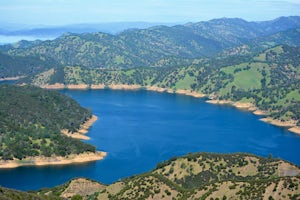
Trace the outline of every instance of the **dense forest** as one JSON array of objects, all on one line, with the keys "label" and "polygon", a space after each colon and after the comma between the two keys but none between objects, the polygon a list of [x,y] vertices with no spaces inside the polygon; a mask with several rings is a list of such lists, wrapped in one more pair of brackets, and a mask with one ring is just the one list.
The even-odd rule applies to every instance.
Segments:
[{"label": "dense forest", "polygon": [[53,66],[58,67],[59,65],[55,60],[47,58],[43,58],[39,56],[11,56],[0,52],[0,80],[1,78],[12,77],[19,77],[17,76],[23,77],[30,76],[34,74],[40,73],[48,69],[51,69]]},{"label": "dense forest", "polygon": [[79,104],[72,99],[57,92],[49,91],[31,86],[22,86],[0,85],[0,158],[3,160],[10,160],[14,158],[21,159],[30,156],[37,156],[42,155],[46,156],[57,155],[63,156],[71,154],[77,154],[88,151],[95,152],[95,147],[75,139],[67,137],[61,134],[61,129],[67,129],[71,131],[76,131],[82,123],[91,117],[91,111],[81,107]]}]

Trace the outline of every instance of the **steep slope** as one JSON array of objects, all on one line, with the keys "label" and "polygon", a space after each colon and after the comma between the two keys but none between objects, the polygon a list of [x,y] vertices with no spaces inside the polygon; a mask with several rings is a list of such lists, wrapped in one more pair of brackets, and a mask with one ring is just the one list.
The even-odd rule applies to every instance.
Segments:
[{"label": "steep slope", "polygon": [[54,67],[58,67],[59,65],[57,62],[52,59],[44,58],[37,56],[10,56],[6,54],[4,54],[0,52],[0,78],[15,77],[22,76],[30,76],[46,71],[46,70]]},{"label": "steep slope", "polygon": [[228,45],[235,45],[239,43],[243,43],[248,40],[248,41],[263,36],[272,35],[279,32],[283,32],[292,29],[294,29],[300,26],[300,17],[296,16],[289,17],[282,17],[272,20],[268,21],[256,22],[249,22],[239,18],[228,18],[214,19],[206,22],[190,23],[183,26],[191,28],[194,32],[207,38],[213,38],[218,41]]},{"label": "steep slope", "polygon": [[283,31],[275,33],[271,35],[266,36],[258,37],[249,41],[250,42],[246,42],[240,46],[224,50],[223,52],[219,54],[220,56],[225,57],[229,55],[252,55],[263,52],[264,50],[280,45],[286,45],[290,46],[299,47],[300,45],[300,41],[299,37],[300,33],[300,28],[295,28],[297,29],[290,29],[286,31]]},{"label": "steep slope", "polygon": [[280,17],[273,20],[267,21],[257,22],[258,26],[261,28],[261,32],[265,34],[272,34],[277,32],[281,32],[285,30],[294,29],[295,27],[299,27],[299,23],[300,17],[298,16],[290,16],[288,17]]},{"label": "steep slope", "polygon": [[[185,59],[207,55],[210,51],[215,52],[219,49],[218,45],[213,41],[193,35],[193,33],[186,33],[186,31],[177,32],[172,28],[162,26],[144,30],[131,30],[119,35],[113,35],[102,33],[70,34],[66,34],[52,41],[46,41],[38,45],[26,49],[13,47],[6,51],[4,51],[10,55],[26,56],[33,55],[40,55],[54,59],[63,65],[79,65],[96,68],[125,68],[147,66],[178,65],[185,62],[177,58]],[[183,39],[178,40],[179,36]]]}]

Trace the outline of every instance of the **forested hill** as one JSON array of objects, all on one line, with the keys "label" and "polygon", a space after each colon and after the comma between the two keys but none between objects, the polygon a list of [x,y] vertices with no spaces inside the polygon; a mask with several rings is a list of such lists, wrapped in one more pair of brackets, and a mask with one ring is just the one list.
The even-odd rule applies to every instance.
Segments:
[{"label": "forested hill", "polygon": [[3,78],[10,77],[27,76],[31,76],[35,74],[40,73],[48,69],[50,69],[54,67],[59,67],[60,65],[58,62],[53,59],[49,58],[41,57],[37,55],[33,56],[11,56],[0,52],[0,79]]},{"label": "forested hill", "polygon": [[262,22],[250,22],[240,19],[218,19],[205,22],[191,23],[171,27],[160,26],[137,30],[128,30],[116,35],[102,33],[66,34],[54,40],[29,42],[23,41],[16,44],[0,46],[0,72],[3,77],[27,75],[26,80],[19,81],[41,86],[56,83],[69,84],[102,84],[106,85],[117,84],[136,84],[142,86],[155,86],[173,90],[184,89],[202,93],[217,100],[251,103],[272,117],[284,121],[292,120],[299,125],[300,109],[299,75],[300,17],[283,17],[275,20]]},{"label": "forested hill", "polygon": [[147,86],[155,86],[176,91],[182,89],[202,93],[215,99],[246,103],[250,103],[260,109],[265,111],[265,114],[277,119],[284,121],[295,120],[299,126],[300,120],[300,78],[300,47],[280,46],[276,46],[252,57],[246,56],[233,56],[224,58],[206,59],[198,60],[198,62],[188,66],[184,67],[154,68],[139,68],[119,70],[93,69],[75,66],[76,67],[65,67],[64,70],[52,70],[52,72],[40,74],[32,78],[31,83],[37,85],[41,86],[49,84],[60,83],[67,85],[73,85],[84,84],[88,86],[95,85],[114,85],[119,84]]},{"label": "forested hill", "polygon": [[27,193],[0,188],[0,198],[7,199],[67,199],[161,199],[180,199],[184,200],[201,199],[205,200],[214,199],[276,199],[299,199],[300,195],[300,179],[299,175],[300,171],[299,167],[285,161],[279,159],[259,157],[251,154],[223,154],[201,153],[193,153],[178,158],[174,158],[158,164],[156,169],[146,173],[126,178],[109,185],[104,185],[95,181],[83,178],[76,178],[62,185],[47,189],[42,189],[36,192]]},{"label": "forested hill", "polygon": [[44,90],[33,86],[24,86],[0,85],[0,160],[10,160],[14,158],[21,159],[30,156],[37,156],[41,155],[48,156],[54,155],[59,156],[63,156],[71,154],[76,154],[88,151],[95,152],[95,147],[77,140],[62,135],[61,130],[66,129],[73,131],[77,130],[83,122],[91,117],[91,111],[81,107],[78,103],[68,97],[56,92]]},{"label": "forested hill", "polygon": [[[262,38],[270,37],[273,39],[267,43],[257,43],[256,50],[262,50],[268,47],[280,44],[299,45],[299,37],[300,33],[296,29],[300,27],[300,17],[283,17],[275,20],[262,22],[250,22],[240,19],[229,19],[225,18],[212,20],[207,22],[191,23],[169,27],[167,26],[158,26],[145,29],[140,29],[128,30],[116,35],[102,33],[66,34],[54,40],[49,41],[21,42],[16,44],[1,46],[1,51],[12,56],[39,56],[42,58],[52,59],[63,65],[78,65],[86,67],[99,68],[130,68],[134,67],[173,66],[181,66],[190,63],[196,58],[205,57],[215,55],[227,49],[243,45],[248,45]],[[285,37],[285,44],[283,38],[278,36],[271,37],[271,35],[286,31],[292,31],[293,28],[294,37]]]}]

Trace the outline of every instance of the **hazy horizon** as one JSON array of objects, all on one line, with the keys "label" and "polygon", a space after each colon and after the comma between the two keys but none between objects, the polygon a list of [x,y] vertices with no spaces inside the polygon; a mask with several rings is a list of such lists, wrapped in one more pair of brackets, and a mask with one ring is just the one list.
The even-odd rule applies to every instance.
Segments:
[{"label": "hazy horizon", "polygon": [[85,1],[77,0],[70,1],[66,0],[25,0],[0,1],[0,23],[5,24],[10,24],[36,26],[60,26],[78,24],[90,24],[139,22],[158,23],[181,23],[205,21],[218,18],[241,18],[248,21],[262,21],[271,20],[283,16],[292,16],[299,15],[300,11],[300,1],[294,0],[251,0],[247,1],[237,0],[229,0],[224,3],[224,1],[218,0],[146,0],[142,1],[132,0],[125,1],[117,0],[103,1],[105,0],[89,0]]},{"label": "hazy horizon", "polygon": [[[68,32],[73,33],[83,33],[90,32],[88,33],[97,32],[102,32],[110,34],[117,34],[129,29],[144,29],[160,25],[172,26],[179,25],[183,25],[189,23],[208,22],[203,20],[204,21],[182,22],[145,22],[141,21],[115,22],[91,23],[72,24],[60,25],[36,25],[20,24],[0,23],[2,27],[0,30],[0,45],[6,44],[13,43],[23,40],[31,41],[38,40],[51,40],[56,38]],[[293,17],[291,16],[277,16],[279,17],[269,20],[274,20],[281,17]],[[229,19],[234,19],[227,17],[218,18],[210,19],[211,20],[226,18]],[[261,22],[259,21],[249,21],[240,17],[239,19],[245,20],[249,22]],[[268,19],[264,21],[269,21]]]}]

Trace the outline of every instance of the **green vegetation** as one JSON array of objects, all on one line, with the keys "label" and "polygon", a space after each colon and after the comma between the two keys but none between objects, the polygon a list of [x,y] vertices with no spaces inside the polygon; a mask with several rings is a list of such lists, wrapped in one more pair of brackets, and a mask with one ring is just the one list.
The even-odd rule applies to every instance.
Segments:
[{"label": "green vegetation", "polygon": [[[156,168],[150,172],[126,178],[117,182],[107,186],[98,184],[98,190],[95,186],[95,181],[80,178],[74,179],[63,185],[54,188],[42,189],[36,193],[40,195],[54,195],[58,197],[63,197],[71,191],[74,199],[81,196],[85,199],[265,199],[271,197],[278,199],[296,199],[300,197],[300,168],[290,163],[278,159],[259,157],[254,155],[237,153],[231,154],[195,153],[172,159],[158,164]],[[83,194],[83,190],[75,187],[76,184],[85,185],[85,193]]]},{"label": "green vegetation", "polygon": [[270,49],[256,56],[251,60],[245,63],[240,64],[219,69],[211,76],[209,81],[202,86],[202,91],[207,94],[215,94],[217,99],[222,99],[236,101],[252,102],[259,109],[267,111],[273,118],[285,121],[291,119],[299,122],[299,105],[300,100],[299,95],[299,90],[300,86],[299,75],[300,58],[299,57],[300,49],[295,47],[283,46],[279,46]]},{"label": "green vegetation", "polygon": [[[1,46],[0,50],[4,53],[10,56],[19,56],[18,59],[27,59],[31,57],[37,57],[40,61],[44,60],[44,65],[48,65],[51,60],[55,61],[52,67],[67,66],[80,66],[92,68],[107,68],[111,69],[122,68],[147,67],[166,67],[185,66],[191,64],[195,59],[208,57],[214,57],[221,52],[224,56],[251,54],[281,44],[300,46],[299,32],[300,21],[299,17],[284,17],[273,21],[268,21],[264,23],[258,23],[248,22],[241,19],[221,19],[211,20],[206,22],[192,23],[170,27],[164,26],[158,26],[139,30],[137,29],[125,31],[116,35],[101,33],[65,34],[55,40],[49,41],[36,41],[30,42],[22,41],[16,44]],[[27,74],[32,74],[31,68],[26,66],[25,68],[18,64],[18,68],[23,70],[18,74],[23,74],[27,69]],[[10,67],[7,62],[3,67]]]},{"label": "green vegetation", "polygon": [[39,195],[32,193],[28,192],[24,192],[11,189],[7,189],[7,188],[0,187],[0,199],[7,200],[19,200],[23,199],[30,200],[61,200],[64,199],[57,196],[51,195]]},{"label": "green vegetation", "polygon": [[[67,84],[88,84],[86,85],[99,84],[109,85],[116,84],[126,84],[130,85],[134,84],[142,86],[155,86],[163,88],[176,90],[183,89],[203,93],[215,99],[246,103],[251,103],[259,109],[266,111],[273,118],[284,121],[295,120],[299,125],[300,109],[300,83],[299,79],[300,75],[300,47],[276,46],[252,57],[246,56],[231,56],[223,58],[205,59],[200,59],[194,64],[185,67],[143,68],[126,69],[122,70],[93,69],[81,67],[65,67],[63,71],[57,71],[50,76],[47,83],[52,84],[57,82]],[[37,85],[41,85],[44,83],[38,78],[33,78],[31,83]],[[40,75],[34,76],[39,77]]]},{"label": "green vegetation", "polygon": [[170,27],[160,26],[139,30],[128,30],[116,35],[101,33],[66,34],[52,41],[39,41],[29,42],[23,41],[10,45],[4,45],[0,47],[0,71],[3,77],[14,76],[28,76],[24,79],[19,81],[40,86],[48,84],[60,83],[67,84],[102,84],[106,85],[117,84],[135,84],[143,86],[155,86],[173,90],[184,89],[202,93],[214,99],[253,103],[258,109],[263,110],[273,118],[283,121],[294,120],[300,125],[299,119],[300,113],[299,103],[300,99],[299,84],[299,75],[300,17],[284,17],[276,20],[263,23],[250,23],[240,19],[219,19],[206,22],[192,23]]},{"label": "green vegetation", "polygon": [[63,129],[67,129],[73,132],[77,130],[84,121],[91,117],[91,112],[83,108],[76,102],[70,98],[59,93],[45,90],[31,86],[22,86],[0,85],[0,158],[3,160],[10,160],[14,158],[21,159],[30,156],[34,156],[43,155],[48,157],[52,155],[63,156],[71,154],[77,154],[88,151],[95,152],[95,147],[77,140],[62,135],[60,131]]},{"label": "green vegetation", "polygon": [[[210,98],[235,102],[250,103],[273,118],[283,121],[295,120],[300,126],[300,17],[284,17],[276,20],[262,23],[250,23],[240,19],[221,19],[175,26],[171,27],[159,26],[141,30],[128,30],[116,35],[101,33],[66,34],[52,41],[22,41],[16,44],[0,46],[0,78],[27,76],[18,83],[27,83],[39,86],[58,83],[68,84],[98,84],[109,85],[118,84],[152,86],[173,90],[183,89],[206,94]],[[148,173],[131,177],[107,186],[101,185],[89,180],[73,180],[61,186],[39,191],[35,194],[0,188],[0,199],[60,199],[75,183],[94,188],[87,193],[80,193],[66,198],[77,199],[231,199],[300,199],[300,184],[299,167],[278,159],[259,157],[247,154],[219,154],[197,153],[177,158],[158,164],[156,169]],[[59,133],[63,128],[75,132],[82,122],[91,117],[91,112],[79,106],[75,101],[58,93],[29,86],[20,87],[0,85],[0,159],[5,160],[40,155],[44,156],[77,154],[88,151],[95,152],[95,147],[67,137]]]},{"label": "green vegetation", "polygon": [[39,56],[33,55],[35,56],[11,56],[0,52],[0,78],[12,77],[25,76],[37,74],[42,72],[55,66],[56,67],[61,66],[53,59],[47,58]]},{"label": "green vegetation", "polygon": [[4,188],[0,188],[0,199],[67,199],[136,199],[222,199],[270,199],[271,196],[275,199],[298,199],[300,196],[300,168],[291,163],[279,159],[259,157],[251,154],[245,154],[241,153],[229,154],[197,153],[193,153],[180,157],[171,159],[158,164],[156,168],[150,172],[126,178],[110,185],[104,185],[92,180],[81,178],[71,180],[64,184],[51,188],[42,189],[38,191],[28,193]]}]

